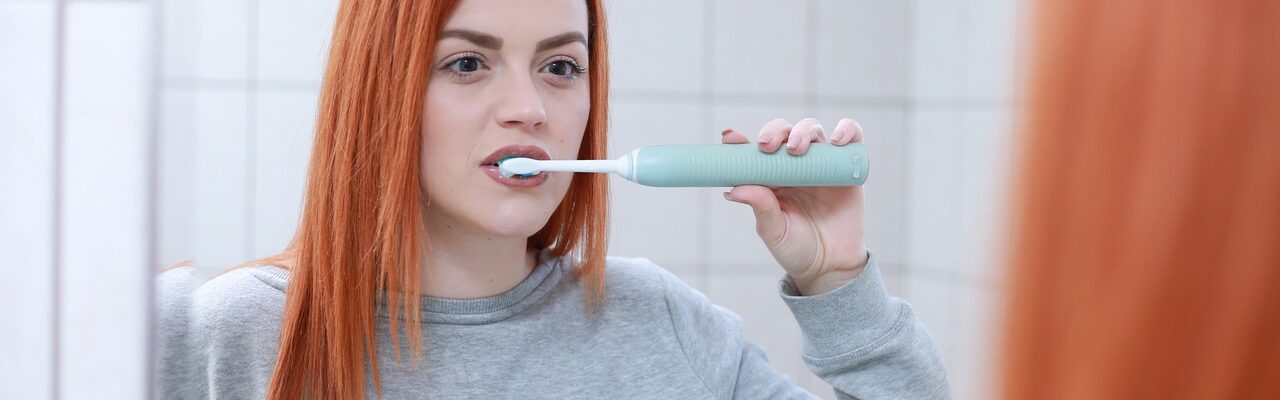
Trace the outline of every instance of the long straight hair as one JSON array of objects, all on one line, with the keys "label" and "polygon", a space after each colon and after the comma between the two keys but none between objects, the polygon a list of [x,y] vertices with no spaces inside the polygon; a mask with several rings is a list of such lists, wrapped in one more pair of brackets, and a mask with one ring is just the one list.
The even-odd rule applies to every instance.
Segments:
[{"label": "long straight hair", "polygon": [[1011,293],[1003,361],[1003,397],[1009,399],[1280,399],[1280,23],[1280,1],[1193,1],[1040,0],[1025,124],[1011,248]]},{"label": "long straight hair", "polygon": [[[392,349],[398,349],[402,322],[415,365],[423,358],[418,265],[427,250],[420,172],[420,148],[423,106],[438,34],[457,5],[457,0],[415,1],[371,0],[343,0],[338,9],[322,88],[301,218],[293,239],[282,253],[240,266],[275,264],[290,269],[277,361],[268,389],[269,399],[363,399],[366,393],[366,366],[378,396],[382,395],[375,334],[375,314],[380,300],[384,300],[389,316]],[[607,245],[607,177],[600,174],[575,174],[566,195],[543,228],[529,239],[530,249],[551,249],[551,256],[568,256],[573,267],[571,278],[581,283],[588,310],[596,310],[604,297],[604,268]],[[606,159],[607,99],[607,49],[603,8],[598,0],[587,0],[589,15],[589,59],[590,110],[579,159]],[[402,361],[398,350],[394,352],[397,363]]]}]

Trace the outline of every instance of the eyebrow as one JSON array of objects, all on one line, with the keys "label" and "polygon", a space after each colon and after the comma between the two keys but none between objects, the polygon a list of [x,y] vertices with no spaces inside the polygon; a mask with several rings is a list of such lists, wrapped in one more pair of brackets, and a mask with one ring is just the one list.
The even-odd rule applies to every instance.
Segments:
[{"label": "eyebrow", "polygon": [[[494,36],[476,31],[464,29],[449,29],[441,32],[439,39],[452,38],[459,38],[473,43],[481,47],[492,50],[497,50],[501,48],[503,40]],[[587,44],[586,38],[582,33],[574,31],[560,34],[540,41],[536,44],[535,52],[540,52],[576,42]]]}]

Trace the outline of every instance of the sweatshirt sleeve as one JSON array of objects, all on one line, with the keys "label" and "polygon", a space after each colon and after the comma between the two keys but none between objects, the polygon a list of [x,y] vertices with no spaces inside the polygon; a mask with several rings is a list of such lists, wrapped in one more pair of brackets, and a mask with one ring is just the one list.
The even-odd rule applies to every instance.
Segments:
[{"label": "sweatshirt sleeve", "polygon": [[783,300],[792,311],[802,331],[804,362],[814,373],[833,386],[837,397],[843,399],[870,399],[891,398],[914,399],[944,399],[950,397],[946,374],[935,346],[922,322],[915,316],[910,305],[902,299],[890,296],[884,286],[875,256],[872,255],[863,271],[857,278],[830,292],[813,296],[801,296],[789,276],[781,280],[779,291]]},{"label": "sweatshirt sleeve", "polygon": [[[793,312],[801,328],[805,363],[814,373],[833,386],[838,399],[949,399],[949,389],[938,353],[921,322],[917,320],[906,302],[889,296],[883,284],[873,256],[864,270],[857,278],[830,292],[816,296],[800,296],[787,277],[782,280],[779,290],[783,300]],[[762,348],[744,339],[740,316],[711,302],[703,295],[668,274],[664,274],[667,300],[677,338],[689,362],[716,399],[812,399],[817,397],[799,387],[786,375],[773,368]]]}]

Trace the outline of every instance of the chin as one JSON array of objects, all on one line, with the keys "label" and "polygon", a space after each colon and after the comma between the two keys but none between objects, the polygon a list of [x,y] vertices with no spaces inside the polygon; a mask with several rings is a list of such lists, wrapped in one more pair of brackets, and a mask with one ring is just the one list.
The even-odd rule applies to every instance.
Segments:
[{"label": "chin", "polygon": [[554,211],[554,206],[526,200],[514,200],[500,201],[486,212],[482,211],[477,217],[483,221],[488,230],[496,235],[506,237],[530,237],[543,228]]}]

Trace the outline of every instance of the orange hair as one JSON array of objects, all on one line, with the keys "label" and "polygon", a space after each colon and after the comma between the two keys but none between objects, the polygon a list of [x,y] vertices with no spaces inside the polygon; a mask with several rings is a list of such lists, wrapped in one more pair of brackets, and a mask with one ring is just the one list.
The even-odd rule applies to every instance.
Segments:
[{"label": "orange hair", "polygon": [[1163,2],[1096,0],[1049,0],[1039,2],[1035,55],[1026,100],[1031,109],[1025,121],[1011,249],[1011,289],[1003,357],[1003,398],[1015,399],[1173,399],[1280,398],[1280,23],[1280,2],[1189,0]]},{"label": "orange hair", "polygon": [[[327,66],[320,94],[314,145],[310,161],[302,216],[291,243],[282,253],[238,266],[277,264],[290,269],[291,277],[287,292],[277,361],[268,392],[271,399],[364,399],[366,365],[380,397],[381,387],[376,355],[375,310],[379,294],[384,294],[389,315],[392,348],[399,349],[399,322],[402,317],[415,364],[422,359],[418,263],[427,250],[419,166],[422,114],[438,34],[455,8],[458,0],[416,1],[344,0],[338,9]],[[593,311],[603,299],[607,232],[607,176],[600,174],[577,174],[547,224],[528,240],[530,249],[550,248],[555,257],[575,252],[573,278],[584,283],[584,301]],[[606,25],[600,0],[588,0],[590,112],[579,159],[606,159],[607,97]]]}]

